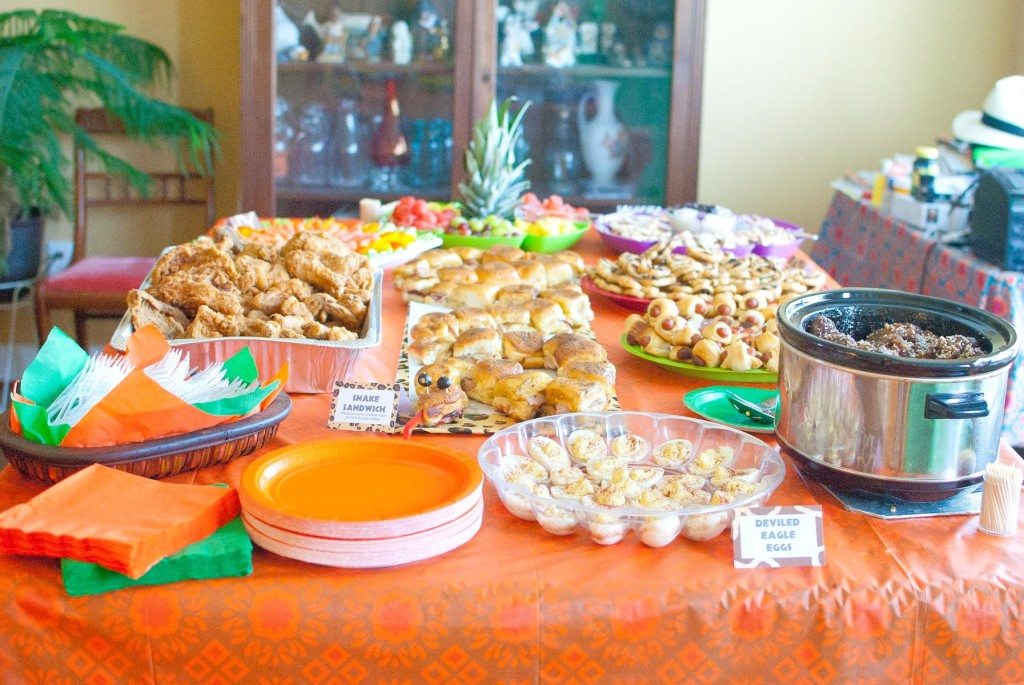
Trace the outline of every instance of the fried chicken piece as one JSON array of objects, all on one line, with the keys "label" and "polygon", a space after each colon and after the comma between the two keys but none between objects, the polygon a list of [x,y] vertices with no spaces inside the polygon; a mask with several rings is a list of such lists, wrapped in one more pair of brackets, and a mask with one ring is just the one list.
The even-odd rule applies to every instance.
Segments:
[{"label": "fried chicken piece", "polygon": [[266,291],[249,295],[246,299],[246,306],[253,311],[260,311],[268,316],[279,313],[284,302],[290,297],[294,297],[301,301],[313,296],[313,287],[299,279],[291,278],[290,279],[276,283]]},{"label": "fried chicken piece", "polygon": [[166,252],[157,262],[150,275],[150,285],[157,285],[166,279],[181,272],[197,270],[204,271],[210,270],[215,271],[220,270],[233,282],[238,276],[229,248],[231,244],[226,241],[218,245],[206,236],[192,242],[177,246]]},{"label": "fried chicken piece", "polygon": [[347,292],[357,293],[367,302],[372,284],[373,273],[366,257],[350,250],[343,243],[311,233],[299,233],[294,236],[281,248],[280,255],[285,261],[289,272],[293,277],[300,278],[335,297]]},{"label": "fried chicken piece", "polygon": [[178,307],[160,301],[145,291],[134,289],[127,294],[127,306],[131,316],[133,326],[136,331],[149,324],[154,324],[166,339],[171,339],[184,337],[185,329],[189,324],[189,319]]},{"label": "fried chicken piece", "polygon": [[290,274],[311,284],[317,288],[337,298],[347,292],[356,293],[368,300],[372,281],[372,272],[363,256],[355,253],[340,255],[329,253],[320,254],[307,250],[294,250],[286,256],[286,265]]},{"label": "fried chicken piece", "polygon": [[366,318],[367,306],[360,298],[354,295],[346,294],[337,299],[326,293],[314,293],[303,301],[315,320],[321,323],[336,323],[352,331],[357,331],[361,329]]},{"label": "fried chicken piece", "polygon": [[243,310],[239,291],[230,278],[225,272],[217,269],[201,270],[190,269],[176,272],[166,277],[156,284],[148,288],[148,292],[156,298],[181,309],[186,316],[194,318],[200,307],[205,304],[215,311],[225,314],[242,314]]},{"label": "fried chicken piece", "polygon": [[242,254],[235,258],[235,264],[237,271],[237,284],[242,293],[252,293],[269,290],[279,283],[287,281],[290,277],[284,265],[275,259],[265,260],[258,257]]},{"label": "fried chicken piece", "polygon": [[280,338],[304,338],[303,326],[310,320],[292,316],[287,316],[279,314],[274,314],[269,321],[276,323],[281,327]]},{"label": "fried chicken piece", "polygon": [[291,237],[280,250],[280,257],[286,258],[295,251],[309,251],[319,255],[333,254],[339,256],[352,253],[344,244],[337,240],[327,238],[312,232],[300,232]]},{"label": "fried chicken piece", "polygon": [[262,242],[249,241],[245,243],[240,251],[239,256],[243,256],[250,257],[273,263],[279,261],[279,251],[275,246]]},{"label": "fried chicken piece", "polygon": [[313,339],[335,341],[343,341],[356,339],[358,336],[354,332],[338,326],[327,326],[315,321],[308,321],[303,328],[303,332],[307,338]]},{"label": "fried chicken piece", "polygon": [[313,315],[304,303],[294,296],[290,296],[282,302],[279,311],[280,314],[286,316],[292,316],[309,321],[314,321]]},{"label": "fried chicken piece", "polygon": [[185,334],[187,338],[208,338],[240,336],[246,328],[246,318],[238,314],[232,314],[226,315],[205,305],[200,305],[195,317],[186,330]]},{"label": "fried chicken piece", "polygon": [[280,323],[271,319],[261,312],[250,312],[245,318],[245,328],[242,335],[248,336],[270,338],[277,338],[281,337],[282,327]]}]

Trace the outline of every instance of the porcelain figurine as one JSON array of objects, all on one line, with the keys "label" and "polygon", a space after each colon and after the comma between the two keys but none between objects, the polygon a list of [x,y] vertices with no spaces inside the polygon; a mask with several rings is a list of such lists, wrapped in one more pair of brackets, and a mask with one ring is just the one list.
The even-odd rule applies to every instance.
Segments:
[{"label": "porcelain figurine", "polygon": [[387,35],[387,32],[383,25],[383,18],[375,15],[372,19],[367,35],[364,41],[367,62],[378,63],[382,58]]},{"label": "porcelain figurine", "polygon": [[445,62],[451,58],[451,48],[450,27],[447,19],[443,18],[438,22],[437,33],[437,39],[434,51],[434,57],[436,61]]},{"label": "porcelain figurine", "polygon": [[522,67],[524,63],[523,56],[527,54],[533,54],[534,49],[531,35],[524,26],[522,17],[518,13],[512,12],[507,15],[504,24],[504,36],[502,41],[499,62],[501,67]]},{"label": "porcelain figurine", "polygon": [[414,31],[414,50],[417,60],[428,61],[432,59],[438,42],[438,29],[440,21],[440,15],[434,6],[426,0],[421,0],[419,8],[419,16]]},{"label": "porcelain figurine", "polygon": [[579,37],[577,51],[578,60],[583,63],[593,64],[598,61],[599,53],[599,38],[600,30],[599,25],[595,22],[581,22],[578,31]]},{"label": "porcelain figurine", "polygon": [[600,27],[599,50],[600,54],[605,57],[606,60],[611,58],[612,50],[616,42],[617,34],[617,25],[612,22],[603,22]]},{"label": "porcelain figurine", "polygon": [[609,57],[609,62],[615,66],[624,67],[629,67],[633,66],[633,61],[629,56],[625,44],[621,41],[617,41],[612,45]]},{"label": "porcelain figurine", "polygon": [[535,46],[543,43],[543,32],[538,20],[539,0],[514,0],[513,5],[514,11],[519,14],[523,29],[530,37],[529,41],[523,41],[522,50],[524,61],[531,61],[537,52]]},{"label": "porcelain figurine", "polygon": [[412,62],[413,44],[412,35],[409,26],[405,21],[399,20],[392,25],[391,30],[391,49],[393,62],[397,65],[406,65]]},{"label": "porcelain figurine", "polygon": [[647,43],[646,50],[646,59],[649,66],[658,67],[666,67],[671,66],[672,58],[672,52],[671,29],[667,23],[659,22],[654,28],[651,40]]},{"label": "porcelain figurine", "polygon": [[318,26],[318,32],[323,42],[323,48],[318,58],[318,62],[340,64],[346,60],[348,33],[343,18],[341,7],[337,4],[332,7],[329,19]]},{"label": "porcelain figurine", "polygon": [[567,2],[560,0],[553,8],[549,19],[545,27],[544,60],[547,65],[556,68],[562,68],[574,65],[576,60],[576,22],[571,8]]},{"label": "porcelain figurine", "polygon": [[523,21],[524,28],[532,34],[540,29],[540,24],[538,20],[538,15],[540,4],[540,0],[514,0],[512,7],[514,11],[520,15]]},{"label": "porcelain figurine", "polygon": [[[615,178],[622,166],[627,152],[627,135],[625,129],[616,116],[615,109],[615,94],[619,84],[613,81],[600,79],[593,82],[595,93],[584,97],[578,105],[578,127],[583,158],[592,180],[592,190],[599,192],[611,190],[615,188]],[[592,100],[594,107],[593,117],[588,117],[587,109]]]},{"label": "porcelain figurine", "polygon": [[299,44],[305,49],[307,54],[301,59],[313,60],[317,60],[322,52],[324,45],[321,26],[318,22],[314,13],[311,10],[307,12],[299,26]]},{"label": "porcelain figurine", "polygon": [[274,50],[278,61],[285,62],[297,60],[303,60],[308,58],[308,51],[300,45],[300,31],[298,27],[289,17],[280,5],[275,5],[273,23],[273,38]]}]

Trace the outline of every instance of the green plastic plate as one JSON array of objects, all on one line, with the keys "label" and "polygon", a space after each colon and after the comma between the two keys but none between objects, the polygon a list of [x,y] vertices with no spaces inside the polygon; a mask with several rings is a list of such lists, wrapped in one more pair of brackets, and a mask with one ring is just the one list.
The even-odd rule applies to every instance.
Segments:
[{"label": "green plastic plate", "polygon": [[652,355],[647,353],[641,348],[629,344],[624,333],[620,340],[621,346],[629,353],[680,374],[698,378],[722,382],[777,384],[778,380],[778,374],[758,369],[747,371],[736,371],[725,369],[704,367]]},{"label": "green plastic plate", "polygon": [[521,246],[524,251],[543,253],[552,253],[568,249],[575,245],[590,228],[590,222],[577,222],[577,230],[572,232],[559,235],[543,236],[527,235]]},{"label": "green plastic plate", "polygon": [[450,234],[444,233],[440,235],[443,242],[443,247],[447,248],[456,247],[471,247],[481,249],[486,249],[498,245],[506,245],[514,247],[520,247],[525,239],[525,235],[511,236],[483,236]]},{"label": "green plastic plate", "polygon": [[711,386],[688,392],[683,399],[684,405],[693,412],[712,421],[749,432],[764,433],[774,433],[774,425],[756,422],[735,409],[726,396],[726,392],[731,392],[753,403],[760,404],[778,396],[778,392],[774,390],[735,386]]}]

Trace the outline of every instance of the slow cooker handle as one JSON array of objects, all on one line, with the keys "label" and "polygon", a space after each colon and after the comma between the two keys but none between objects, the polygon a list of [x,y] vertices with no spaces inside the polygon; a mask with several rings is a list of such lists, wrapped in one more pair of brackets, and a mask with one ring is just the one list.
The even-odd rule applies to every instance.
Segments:
[{"label": "slow cooker handle", "polygon": [[979,392],[968,392],[964,393],[952,393],[932,394],[926,395],[924,417],[928,419],[965,419],[986,417],[989,413],[989,408],[983,394]]}]

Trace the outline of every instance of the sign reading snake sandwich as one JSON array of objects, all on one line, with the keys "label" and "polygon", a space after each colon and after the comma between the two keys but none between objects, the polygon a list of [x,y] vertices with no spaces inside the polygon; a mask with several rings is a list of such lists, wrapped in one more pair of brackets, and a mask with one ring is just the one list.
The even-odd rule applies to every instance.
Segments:
[{"label": "sign reading snake sandwich", "polygon": [[734,567],[742,568],[800,566],[824,566],[823,517],[821,507],[817,505],[793,506],[738,508],[732,526],[732,536],[734,544]]}]

